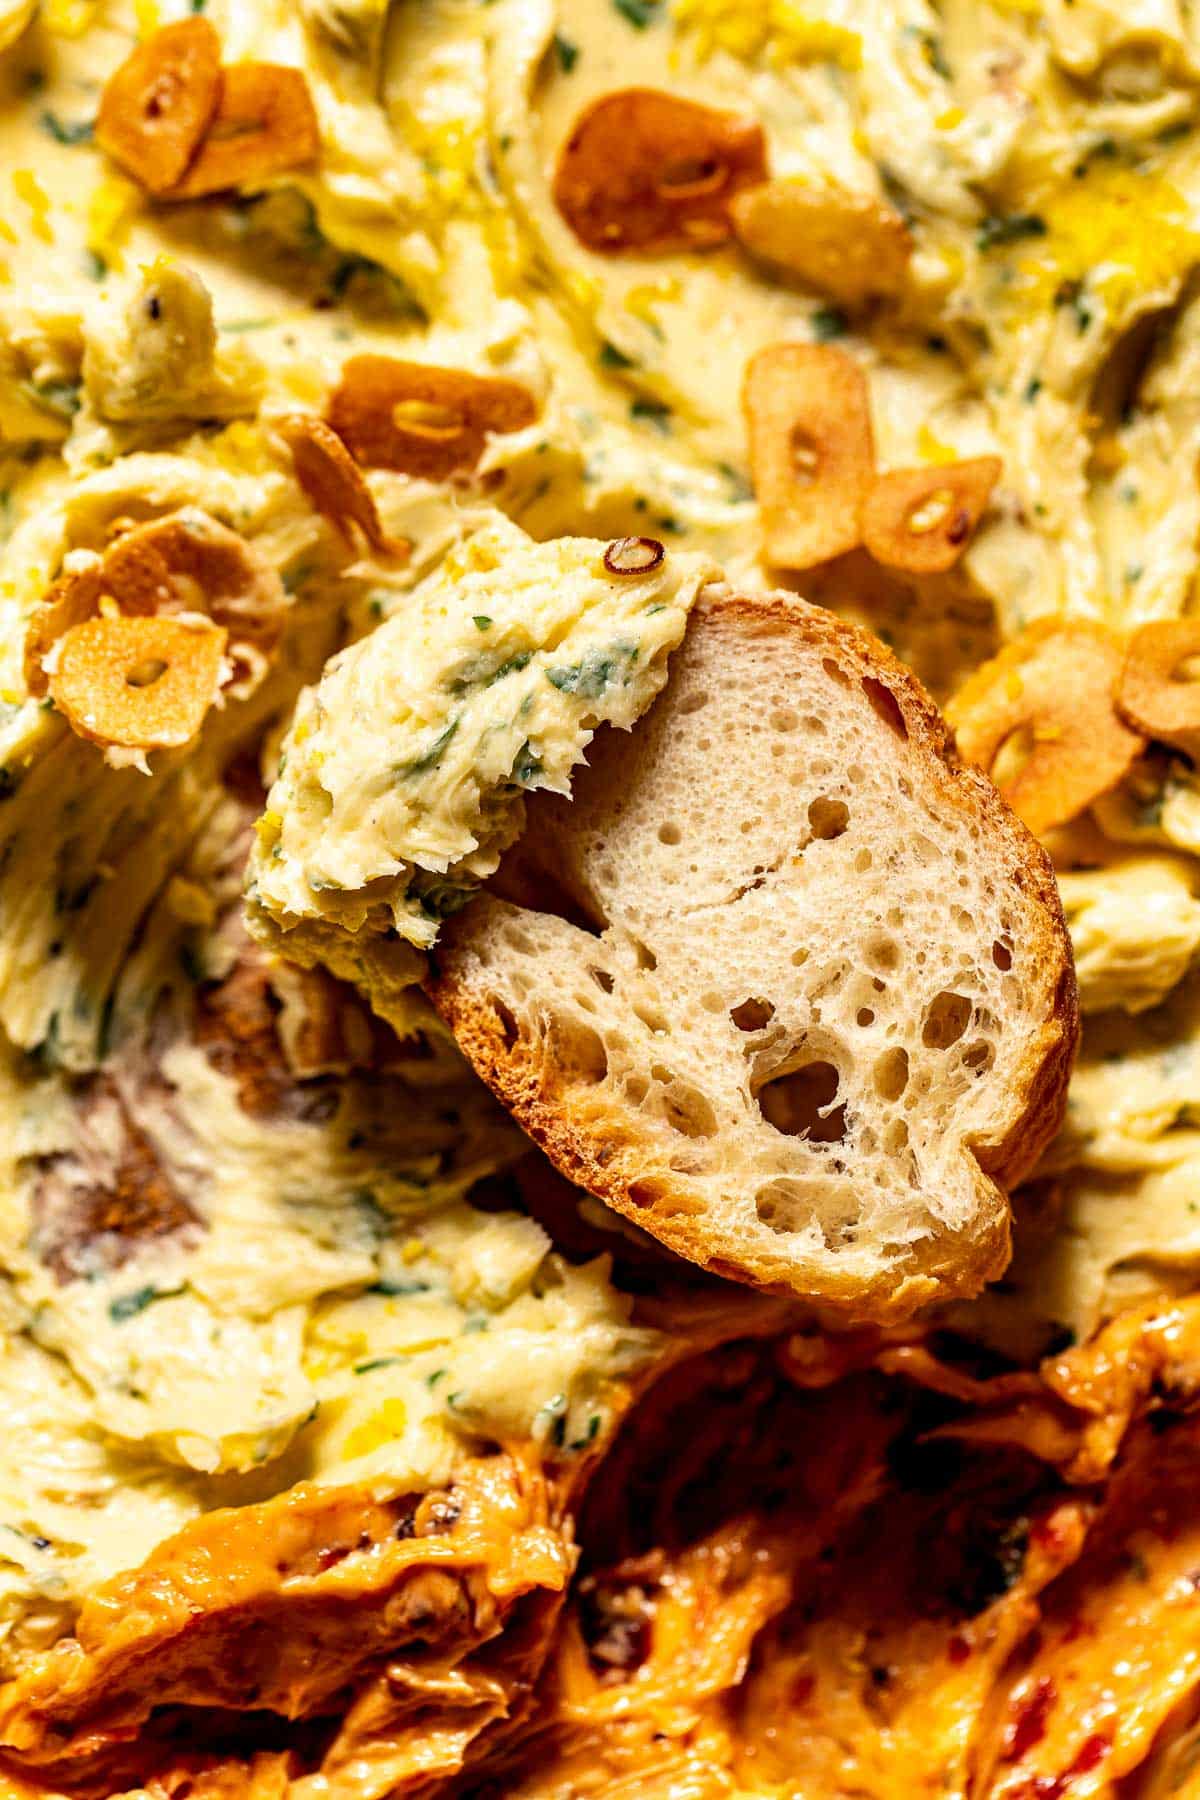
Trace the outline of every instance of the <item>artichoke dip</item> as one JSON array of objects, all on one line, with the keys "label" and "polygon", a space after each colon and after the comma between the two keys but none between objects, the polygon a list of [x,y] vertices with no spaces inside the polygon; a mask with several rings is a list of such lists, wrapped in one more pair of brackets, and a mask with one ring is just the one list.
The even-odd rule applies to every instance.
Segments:
[{"label": "artichoke dip", "polygon": [[[1005,1663],[1047,1584],[1092,1527],[1124,1428],[1181,1376],[1200,1261],[1200,711],[1188,711],[1200,530],[1200,18],[1185,0],[39,0],[0,0],[0,1409],[0,1787],[4,1794],[226,1794],[344,1800],[475,1792],[542,1797],[1098,1793],[1119,1713],[1139,1794],[1194,1793],[1194,1638],[1171,1637],[1197,1555],[1186,1530],[1079,1564],[1094,1582],[1030,1657],[1055,1654],[1101,1590],[1073,1712],[1061,1670]],[[757,1296],[658,1272],[639,1236],[558,1187],[423,1008],[423,957],[521,832],[527,793],[566,792],[596,730],[631,727],[662,688],[697,594],[715,580],[791,588],[871,627],[914,667],[1056,861],[1086,1019],[1066,1129],[1017,1206],[1017,1256],[1003,1283],[901,1344],[832,1344]],[[962,1440],[1034,1447],[1054,1476],[1010,1480],[984,1559],[996,1588],[961,1583],[935,1659],[917,1570],[882,1649],[871,1636],[895,1567],[943,1537],[930,1500],[973,1480],[969,1449],[914,1473],[945,1421],[907,1398],[911,1384],[973,1410]],[[834,1525],[901,1482],[905,1504],[778,1628],[803,1559],[834,1569]],[[762,1447],[816,1446],[786,1531],[765,1524],[782,1464]],[[744,1491],[709,1534],[678,1499],[693,1479],[716,1505],[736,1477]],[[1082,1449],[1062,1421],[1069,1405],[1099,1421]],[[532,1748],[519,1735],[533,1715],[558,1734]]]}]

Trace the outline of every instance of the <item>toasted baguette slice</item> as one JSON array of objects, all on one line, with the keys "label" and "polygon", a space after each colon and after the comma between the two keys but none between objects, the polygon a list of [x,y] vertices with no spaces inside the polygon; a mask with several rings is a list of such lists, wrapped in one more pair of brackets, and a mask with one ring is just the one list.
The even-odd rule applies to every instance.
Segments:
[{"label": "toasted baguette slice", "polygon": [[1009,1240],[1007,1189],[1030,1169],[1060,1122],[1079,1023],[1069,943],[1048,859],[984,778],[957,762],[948,732],[923,688],[874,638],[791,596],[740,597],[724,592],[699,604],[663,695],[632,734],[599,733],[570,800],[539,796],[493,888],[450,924],[437,950],[428,992],[474,1066],[562,1172],[695,1263],[766,1289],[793,1292],[849,1316],[895,1321],[931,1299],[972,1293],[1005,1267]]}]

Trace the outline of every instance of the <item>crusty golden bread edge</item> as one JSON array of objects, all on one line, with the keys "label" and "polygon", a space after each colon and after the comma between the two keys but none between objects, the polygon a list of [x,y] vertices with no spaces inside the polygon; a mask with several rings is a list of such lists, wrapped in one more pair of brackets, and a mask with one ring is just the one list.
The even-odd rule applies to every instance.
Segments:
[{"label": "crusty golden bread edge", "polygon": [[622,1144],[614,1118],[601,1145],[571,1087],[554,1081],[554,1071],[526,1053],[523,1039],[508,1047],[499,1018],[454,981],[456,921],[451,922],[432,959],[425,990],[476,1071],[560,1172],[694,1263],[759,1289],[805,1299],[834,1318],[894,1324],[931,1302],[970,1297],[1003,1272],[1009,1259],[1011,1215],[1006,1196],[1031,1171],[1062,1122],[1079,1034],[1078,995],[1065,920],[1049,857],[984,775],[960,762],[951,731],[920,682],[883,644],[861,628],[790,594],[741,594],[720,590],[699,601],[695,614],[720,628],[778,630],[781,622],[802,632],[816,651],[834,646],[857,661],[861,675],[881,681],[901,709],[908,735],[907,754],[922,755],[950,805],[974,809],[989,830],[1005,841],[1013,879],[1037,905],[1031,915],[1043,923],[1030,963],[1044,973],[1045,1017],[1027,1042],[1009,1108],[985,1137],[977,1134],[963,1146],[974,1155],[977,1202],[969,1227],[933,1237],[915,1247],[910,1263],[865,1282],[836,1269],[822,1269],[820,1285],[805,1286],[750,1255],[743,1263],[730,1260],[724,1233],[708,1233],[694,1212],[656,1207],[652,1214],[629,1195],[638,1172],[636,1143]]}]

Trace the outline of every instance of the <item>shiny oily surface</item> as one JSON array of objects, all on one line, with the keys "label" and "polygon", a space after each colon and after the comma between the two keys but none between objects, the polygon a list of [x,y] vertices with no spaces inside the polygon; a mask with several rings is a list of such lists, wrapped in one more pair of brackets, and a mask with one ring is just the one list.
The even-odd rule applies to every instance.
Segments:
[{"label": "shiny oily surface", "polygon": [[[224,65],[282,65],[303,76],[318,149],[197,199],[155,199],[96,145],[94,123],[109,76],[190,6],[77,0],[0,5],[0,1755],[14,1791],[167,1792],[201,1774],[190,1738],[175,1768],[105,1752],[90,1780],[46,1749],[49,1695],[75,1693],[92,1726],[116,1682],[120,1628],[165,1635],[174,1614],[145,1600],[212,1555],[209,1582],[188,1591],[223,1626],[235,1589],[254,1619],[284,1620],[262,1544],[288,1532],[299,1598],[336,1611],[338,1582],[365,1608],[398,1564],[401,1497],[463,1485],[438,1555],[467,1570],[453,1596],[431,1586],[482,1732],[519,1708],[476,1640],[495,1628],[536,1673],[523,1595],[554,1596],[569,1576],[579,1471],[604,1451],[598,1487],[638,1506],[632,1452],[611,1447],[632,1392],[686,1349],[785,1327],[747,1294],[702,1295],[681,1320],[648,1300],[644,1249],[562,1207],[536,1207],[527,1185],[479,1186],[518,1154],[509,1124],[439,1045],[416,1055],[381,1031],[347,987],[267,968],[241,928],[242,874],[304,822],[267,800],[331,657],[386,652],[488,533],[534,572],[594,539],[583,611],[600,637],[639,579],[683,594],[634,644],[662,672],[708,570],[761,587],[781,580],[878,630],[944,700],[1027,626],[1061,617],[1108,630],[1186,617],[1195,605],[1200,24],[1175,0],[207,0]],[[664,1488],[657,1516],[584,1530],[585,1562],[537,1703],[538,1741],[482,1750],[465,1730],[425,1765],[368,1674],[338,1665],[362,1700],[338,1741],[310,1689],[290,1696],[321,1725],[278,1746],[289,1699],[274,1691],[238,1738],[215,1670],[231,1666],[236,1627],[170,1690],[235,1792],[448,1792],[470,1750],[478,1780],[507,1795],[1190,1792],[1194,1754],[1185,1704],[1200,1628],[1188,1611],[1190,1428],[1145,1448],[1163,1391],[1186,1410],[1190,1296],[1200,1264],[1200,789],[1188,755],[1152,741],[1050,841],[1081,974],[1085,1045],[1045,1179],[1017,1198],[1017,1257],[1004,1281],[939,1328],[953,1353],[779,1340],[773,1363],[805,1395],[815,1362],[830,1403],[775,1401],[736,1349],[688,1374],[738,1402],[710,1408],[719,1460],[825,1434],[829,1475],[766,1477],[682,1522]],[[98,555],[132,523],[192,508],[240,535],[283,581],[284,622],[180,748],[117,753],[87,741],[26,684],[26,634],[66,559]],[[780,342],[836,346],[868,386],[875,468],[882,475],[998,457],[1001,471],[967,543],[944,568],[886,567],[851,549],[789,576],[762,563],[742,397],[747,362]],[[562,148],[587,110],[614,91],[666,89],[742,123],[734,141],[773,180],[851,196],[858,231],[878,230],[882,254],[859,282],[794,249],[760,208],[738,238],[691,153],[653,190],[705,222],[688,247],[590,248],[554,204]],[[424,469],[365,467],[370,531],[339,528],[273,421],[327,414],[354,358],[437,365],[472,379],[439,383],[389,421],[394,460],[423,445]],[[467,864],[520,826],[459,728],[412,780],[441,861]],[[994,1359],[1058,1397],[1015,1405],[1023,1432],[1019,1472],[913,1448],[952,1421],[1021,1436],[971,1380]],[[897,1560],[912,1575],[873,1617],[870,1513],[856,1526],[850,1476],[896,1429]],[[1129,1434],[1124,1488],[1083,1467],[1054,1355],[1070,1337],[1084,1345],[1080,1416]],[[918,1547],[930,1483],[979,1528],[962,1530],[965,1575],[931,1602]],[[340,967],[403,1027],[427,930],[393,959],[376,946]],[[434,707],[406,763],[427,760],[452,723],[438,644],[418,646]],[[688,1435],[663,1407],[640,1416],[657,1468],[680,1465]],[[552,735],[565,779],[589,729],[569,679]],[[663,544],[662,567],[604,572],[603,551],[622,540]],[[1113,1365],[1172,1371],[1127,1406],[1111,1392]],[[820,1584],[820,1552],[836,1536],[841,1599]],[[789,1506],[804,1497],[820,1528],[799,1543]],[[1039,1649],[1029,1639],[1035,1586],[1050,1624]],[[513,628],[537,635],[534,603],[514,600]],[[711,1643],[710,1664],[680,1663],[681,1645]],[[347,793],[369,791],[372,769],[346,767]],[[486,651],[495,616],[462,623]],[[656,690],[621,689],[630,720]],[[344,719],[321,728],[345,759]]]}]

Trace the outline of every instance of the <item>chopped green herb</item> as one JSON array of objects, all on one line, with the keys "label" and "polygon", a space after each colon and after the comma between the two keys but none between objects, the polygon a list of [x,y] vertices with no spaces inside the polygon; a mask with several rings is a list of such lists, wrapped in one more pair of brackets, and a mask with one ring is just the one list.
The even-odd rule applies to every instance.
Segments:
[{"label": "chopped green herb", "polygon": [[88,278],[98,283],[103,281],[108,273],[108,265],[104,258],[92,249],[86,249],[83,254],[83,266]]},{"label": "chopped green herb", "polygon": [[107,1310],[112,1323],[123,1323],[138,1315],[156,1301],[181,1294],[184,1288],[159,1289],[150,1284],[112,1299]]},{"label": "chopped green herb", "polygon": [[601,366],[610,369],[627,369],[637,366],[635,360],[627,355],[606,339],[600,351],[599,360]]},{"label": "chopped green herb", "polygon": [[433,877],[425,877],[425,885],[414,891],[422,911],[429,917],[440,920],[451,917],[463,908],[474,896],[476,890],[473,885],[464,885]]},{"label": "chopped green herb", "polygon": [[455,719],[441,732],[424,753],[401,767],[398,772],[403,776],[410,777],[430,772],[439,765],[445,752],[458,730],[458,720]]},{"label": "chopped green herb", "polygon": [[594,649],[587,652],[578,664],[547,670],[547,680],[561,692],[572,694],[587,699],[599,699],[617,679],[626,680],[638,656],[637,646],[618,645],[606,652]]},{"label": "chopped green herb", "polygon": [[1042,390],[1043,383],[1039,377],[1035,376],[1028,381],[1024,395],[1025,402],[1031,403],[1035,400]]},{"label": "chopped green herb", "polygon": [[671,408],[663,402],[647,397],[638,397],[631,402],[629,410],[631,418],[653,424],[659,430],[665,432],[670,430]]},{"label": "chopped green herb", "polygon": [[486,631],[490,629],[493,622],[489,615],[473,615],[473,622],[477,629],[481,631]]},{"label": "chopped green herb", "polygon": [[612,0],[618,13],[637,29],[643,30],[657,18],[659,0]]},{"label": "chopped green herb", "polygon": [[553,45],[560,68],[563,73],[570,73],[576,65],[580,53],[577,45],[560,33],[555,33],[553,40]]},{"label": "chopped green herb", "polygon": [[731,503],[744,503],[753,499],[753,489],[745,475],[728,463],[720,462],[717,466],[718,471],[728,484],[729,491],[728,498]]},{"label": "chopped green herb", "polygon": [[540,758],[534,755],[527,741],[519,751],[513,765],[512,778],[523,785],[528,785],[544,772],[544,766]]},{"label": "chopped green herb", "polygon": [[845,313],[838,308],[830,306],[822,306],[815,311],[810,322],[815,341],[825,342],[844,337],[849,329],[849,323]]},{"label": "chopped green herb", "polygon": [[593,1413],[589,1418],[585,1433],[571,1442],[568,1447],[572,1451],[578,1451],[590,1447],[598,1435],[601,1423],[601,1416],[597,1413]]},{"label": "chopped green herb", "polygon": [[941,41],[934,33],[921,33],[922,45],[926,59],[931,69],[942,78],[948,80],[952,78],[952,71],[943,52]]},{"label": "chopped green herb", "polygon": [[94,130],[94,121],[65,121],[50,109],[45,109],[40,116],[40,125],[44,132],[60,144],[72,146],[84,144],[91,142]]},{"label": "chopped green herb", "polygon": [[1025,214],[991,215],[983,221],[976,235],[977,247],[983,251],[1030,238],[1039,238],[1047,235],[1046,221],[1039,214]]},{"label": "chopped green herb", "polygon": [[405,1297],[429,1291],[427,1283],[419,1280],[383,1277],[363,1291],[367,1293],[377,1294],[388,1297]]},{"label": "chopped green herb", "polygon": [[79,381],[47,381],[21,381],[20,386],[23,393],[35,404],[64,419],[72,419],[79,410],[81,403],[80,393],[81,385]]},{"label": "chopped green herb", "polygon": [[205,968],[200,956],[193,944],[185,942],[179,946],[178,955],[180,966],[185,976],[193,985],[197,985],[205,979]]},{"label": "chopped green herb", "polygon": [[383,1367],[394,1365],[403,1361],[401,1357],[388,1355],[372,1358],[353,1365],[353,1373],[357,1375],[368,1373]]}]

